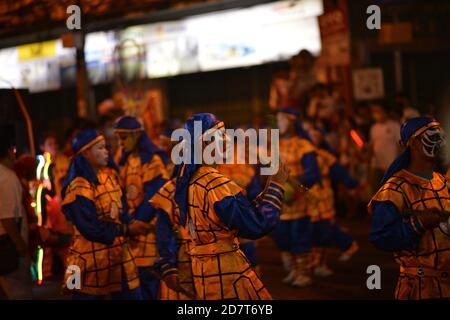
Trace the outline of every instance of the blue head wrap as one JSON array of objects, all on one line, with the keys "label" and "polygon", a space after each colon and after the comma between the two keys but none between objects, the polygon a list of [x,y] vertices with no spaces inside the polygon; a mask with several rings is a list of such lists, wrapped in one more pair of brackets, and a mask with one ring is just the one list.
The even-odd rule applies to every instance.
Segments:
[{"label": "blue head wrap", "polygon": [[77,177],[82,177],[92,183],[97,184],[98,182],[97,176],[94,170],[87,160],[81,153],[101,141],[105,138],[97,130],[91,129],[84,129],[77,134],[72,141],[72,148],[74,155],[71,162],[69,167],[68,172],[63,183],[62,191],[62,195],[64,198],[65,191],[69,184]]},{"label": "blue head wrap", "polygon": [[302,138],[307,140],[312,141],[310,136],[306,130],[303,127],[300,121],[300,115],[299,111],[294,108],[290,107],[286,107],[277,110],[278,113],[284,113],[293,116],[295,129],[297,135]]},{"label": "blue head wrap", "polygon": [[[215,115],[208,113],[202,113],[198,114],[195,114],[187,120],[184,127],[190,133],[190,140],[185,143],[191,142],[189,146],[191,151],[191,156],[190,163],[181,163],[177,169],[177,174],[175,194],[174,198],[179,207],[180,213],[180,220],[182,225],[185,226],[187,221],[188,199],[188,188],[191,177],[200,165],[196,164],[198,155],[195,152],[194,143],[199,141],[200,135],[204,134],[207,130],[217,126],[218,128],[223,126],[223,122],[218,120]],[[197,121],[201,122],[202,128],[201,132],[194,132],[194,122]]]},{"label": "blue head wrap", "polygon": [[411,154],[409,145],[408,144],[412,136],[418,136],[424,132],[431,127],[440,125],[436,119],[428,117],[423,116],[421,117],[411,118],[404,123],[401,127],[400,133],[401,139],[401,143],[406,146],[406,150],[399,156],[393,162],[386,172],[381,182],[381,186],[394,174],[400,170],[404,169],[408,167],[410,163],[410,158]]},{"label": "blue head wrap", "polygon": [[[141,134],[138,138],[137,145],[136,149],[142,163],[146,163],[150,162],[155,154],[160,156],[166,166],[168,162],[168,155],[164,151],[159,148],[152,142],[144,131],[142,126],[139,121],[135,118],[130,116],[124,116],[117,121],[114,125],[114,131],[117,133],[123,132],[126,133],[136,132]],[[119,162],[120,165],[124,165],[128,157],[131,152],[126,152],[124,151]]]}]

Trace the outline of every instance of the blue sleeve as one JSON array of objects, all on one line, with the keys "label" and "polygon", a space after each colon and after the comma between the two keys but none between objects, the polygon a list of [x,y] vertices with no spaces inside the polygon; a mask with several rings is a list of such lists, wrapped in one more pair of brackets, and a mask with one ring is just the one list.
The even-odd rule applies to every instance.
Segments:
[{"label": "blue sleeve", "polygon": [[121,201],[123,209],[121,215],[120,214],[120,219],[122,223],[129,224],[131,221],[133,217],[128,213],[128,204],[126,200],[125,193],[124,191],[123,194],[121,198]]},{"label": "blue sleeve", "polygon": [[136,209],[133,215],[135,219],[147,222],[153,218],[155,214],[155,209],[150,205],[149,201],[153,195],[168,181],[160,176],[144,183],[144,197],[141,203]]},{"label": "blue sleeve", "polygon": [[374,202],[372,209],[372,215],[371,228],[369,236],[369,241],[374,244],[377,248],[387,251],[414,250],[418,245],[421,236],[425,231],[416,217],[412,217],[410,220],[405,222],[395,206],[390,202],[385,201],[381,202]]},{"label": "blue sleeve", "polygon": [[317,160],[317,156],[315,152],[311,152],[304,155],[301,160],[301,164],[304,169],[304,173],[299,178],[300,183],[306,187],[309,188],[316,184],[321,183],[321,176]]},{"label": "blue sleeve", "polygon": [[251,182],[250,183],[247,187],[246,192],[247,190],[247,198],[251,201],[253,201],[263,190],[263,189],[260,182],[259,177],[256,173],[252,178]]},{"label": "blue sleeve", "polygon": [[260,194],[253,204],[251,203],[240,193],[234,196],[228,196],[221,200],[214,203],[214,208],[217,215],[222,222],[229,228],[233,230],[238,230],[240,236],[244,238],[253,240],[260,238],[273,230],[279,221],[279,215],[281,207],[284,190],[277,184],[270,183],[269,187],[265,193]]},{"label": "blue sleeve", "polygon": [[177,273],[176,265],[177,261],[178,250],[175,235],[173,231],[173,227],[167,214],[167,213],[162,210],[157,210],[156,236],[157,246],[159,254],[159,258],[155,265],[158,271],[163,277],[170,274]]},{"label": "blue sleeve", "polygon": [[93,202],[81,196],[77,196],[76,201],[66,205],[62,208],[67,219],[74,224],[81,234],[88,240],[93,242],[97,242],[109,245],[113,243],[115,237],[125,235],[126,231],[124,225],[111,222],[102,221],[98,219],[95,206]]},{"label": "blue sleeve", "polygon": [[351,188],[355,188],[359,186],[359,184],[358,180],[351,176],[351,175],[347,169],[339,163],[337,162],[336,162],[331,166],[330,171],[330,178],[334,181],[338,181],[343,183],[346,187]]}]

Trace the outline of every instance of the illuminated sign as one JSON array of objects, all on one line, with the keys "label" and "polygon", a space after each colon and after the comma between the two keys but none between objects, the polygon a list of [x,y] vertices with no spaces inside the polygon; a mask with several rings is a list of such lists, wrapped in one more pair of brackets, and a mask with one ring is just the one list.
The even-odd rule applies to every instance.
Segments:
[{"label": "illuminated sign", "polygon": [[[304,0],[300,1],[282,1],[240,9],[234,9],[187,17],[181,20],[134,26],[118,31],[98,32],[87,34],[85,45],[85,56],[89,79],[94,84],[112,81],[117,74],[126,79],[167,77],[181,74],[257,65],[269,62],[286,60],[301,50],[306,49],[317,55],[321,49],[320,35],[317,17],[323,13],[322,0]],[[28,87],[31,92],[55,89],[75,84],[75,48],[63,48],[61,39],[0,50],[0,62],[3,68],[1,76],[17,87]],[[0,87],[4,85],[0,80]]]}]

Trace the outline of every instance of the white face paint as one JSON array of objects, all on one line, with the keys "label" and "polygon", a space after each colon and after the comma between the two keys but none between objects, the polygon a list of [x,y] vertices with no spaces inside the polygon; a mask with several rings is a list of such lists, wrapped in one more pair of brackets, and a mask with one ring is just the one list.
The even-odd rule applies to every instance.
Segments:
[{"label": "white face paint", "polygon": [[287,132],[289,125],[289,121],[290,121],[286,115],[282,113],[278,113],[277,116],[277,125],[280,131],[280,134],[284,134]]},{"label": "white face paint", "polygon": [[445,139],[445,135],[442,128],[438,126],[434,126],[425,131],[421,136],[421,140],[423,145],[422,149],[425,155],[429,157],[434,158],[438,155],[439,151],[444,147],[446,143]]},{"label": "white face paint", "polygon": [[230,140],[226,133],[225,127],[220,127],[222,128],[216,129],[217,128],[207,130],[202,136],[202,139],[207,142],[211,141],[205,148],[203,155],[203,161],[207,164],[214,164],[212,163],[220,164],[224,163],[228,155],[231,151],[229,146]]}]

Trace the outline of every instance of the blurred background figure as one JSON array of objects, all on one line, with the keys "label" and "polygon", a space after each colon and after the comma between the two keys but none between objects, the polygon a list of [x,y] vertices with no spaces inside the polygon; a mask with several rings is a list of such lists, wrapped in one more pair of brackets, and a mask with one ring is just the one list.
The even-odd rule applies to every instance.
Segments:
[{"label": "blurred background figure", "polygon": [[32,299],[32,283],[30,271],[30,255],[28,245],[28,227],[27,214],[23,202],[23,190],[22,185],[14,171],[15,149],[11,132],[4,128],[0,128],[1,137],[0,142],[0,247],[0,286],[7,298],[12,300],[19,299]]},{"label": "blurred background figure", "polygon": [[370,157],[370,184],[373,189],[376,190],[385,172],[400,152],[400,148],[399,144],[400,138],[400,123],[387,114],[386,110],[379,104],[373,104],[371,107],[372,115],[374,122],[370,129],[369,153]]},{"label": "blurred background figure", "polygon": [[73,232],[73,225],[67,221],[62,211],[61,204],[61,189],[69,167],[70,160],[64,153],[60,152],[56,135],[50,132],[43,135],[40,145],[40,149],[45,158],[46,153],[50,154],[51,163],[49,169],[49,173],[50,185],[43,189],[42,197],[42,206],[45,207],[43,225],[39,230],[44,249],[43,267],[43,277],[46,278],[56,275],[62,275],[65,270],[65,262]]}]

